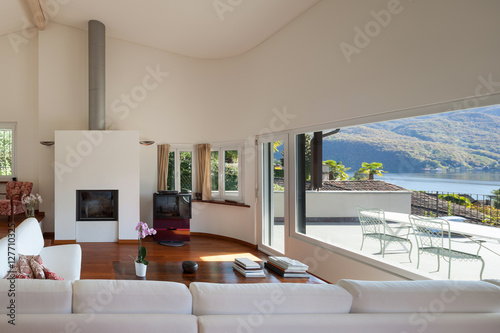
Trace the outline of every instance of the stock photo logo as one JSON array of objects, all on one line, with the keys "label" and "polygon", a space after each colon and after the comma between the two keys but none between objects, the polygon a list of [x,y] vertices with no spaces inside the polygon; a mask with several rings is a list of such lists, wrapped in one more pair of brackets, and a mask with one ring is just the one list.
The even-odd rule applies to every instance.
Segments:
[{"label": "stock photo logo", "polygon": [[374,39],[382,33],[385,29],[389,27],[395,16],[403,12],[404,8],[400,0],[389,0],[385,9],[378,10],[371,10],[369,13],[372,19],[365,23],[363,27],[355,26],[354,29],[354,34],[352,42],[349,43],[344,41],[339,44],[342,53],[348,64],[352,62],[354,55],[359,55],[362,51],[364,49],[369,46]]}]

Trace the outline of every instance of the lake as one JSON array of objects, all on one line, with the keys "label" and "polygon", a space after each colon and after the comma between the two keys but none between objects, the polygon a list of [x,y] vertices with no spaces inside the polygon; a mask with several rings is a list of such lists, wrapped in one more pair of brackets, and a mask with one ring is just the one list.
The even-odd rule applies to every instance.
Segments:
[{"label": "lake", "polygon": [[412,190],[438,191],[485,195],[491,195],[492,190],[500,189],[500,172],[474,172],[452,173],[444,173],[431,172],[427,173],[386,173],[383,177],[375,176],[375,179],[382,180]]}]

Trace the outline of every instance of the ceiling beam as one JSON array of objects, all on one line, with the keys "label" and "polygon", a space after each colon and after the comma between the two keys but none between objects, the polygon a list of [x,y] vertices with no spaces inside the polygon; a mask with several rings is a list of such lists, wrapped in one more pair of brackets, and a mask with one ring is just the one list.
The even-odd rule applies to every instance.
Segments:
[{"label": "ceiling beam", "polygon": [[41,31],[45,30],[45,16],[44,14],[40,3],[39,0],[26,0],[29,6],[33,18],[33,22],[37,29]]}]

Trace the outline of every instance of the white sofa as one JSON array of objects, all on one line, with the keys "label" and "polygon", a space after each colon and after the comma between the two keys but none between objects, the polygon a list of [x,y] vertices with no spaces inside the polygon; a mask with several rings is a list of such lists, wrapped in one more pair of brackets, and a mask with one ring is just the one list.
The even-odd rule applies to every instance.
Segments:
[{"label": "white sofa", "polygon": [[[148,281],[100,280],[57,281],[45,280],[17,280],[14,287],[11,280],[3,279],[0,284],[0,332],[32,333],[79,332],[83,333],[106,332],[156,332],[189,333],[198,332],[196,316],[192,315],[192,297],[187,287],[183,284],[170,282]],[[15,306],[14,310],[7,308],[13,298]],[[11,296],[6,292],[9,288],[14,290],[15,295]]]},{"label": "white sofa", "polygon": [[[234,332],[239,333],[257,332],[261,333],[280,332],[362,332],[401,333],[422,332],[431,333],[464,332],[498,333],[500,329],[500,292],[499,281],[486,282],[482,281],[366,281],[340,280],[337,285],[289,284],[231,284],[191,283],[189,289],[183,284],[171,282],[125,280],[81,280],[73,281],[21,280],[14,282],[15,297],[9,296],[7,290],[12,287],[12,281],[0,280],[0,305],[0,332],[121,332],[154,331],[184,333]],[[3,305],[10,304],[15,299],[15,326],[9,323],[11,309]]]},{"label": "white sofa", "polygon": [[82,253],[80,245],[76,244],[60,245],[56,246],[44,247],[44,238],[38,222],[35,218],[26,218],[15,230],[12,234],[0,239],[0,277],[2,278],[6,276],[9,270],[9,252],[15,251],[17,263],[18,259],[18,254],[31,255],[40,255],[46,267],[60,276],[65,280],[73,281],[80,279]]}]

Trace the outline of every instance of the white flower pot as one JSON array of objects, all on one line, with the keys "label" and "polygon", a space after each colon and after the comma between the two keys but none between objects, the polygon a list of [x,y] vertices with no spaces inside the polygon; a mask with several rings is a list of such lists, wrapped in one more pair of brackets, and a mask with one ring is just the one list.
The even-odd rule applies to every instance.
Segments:
[{"label": "white flower pot", "polygon": [[136,275],[139,277],[145,277],[146,275],[147,265],[146,265],[142,263],[135,262],[135,267]]}]

